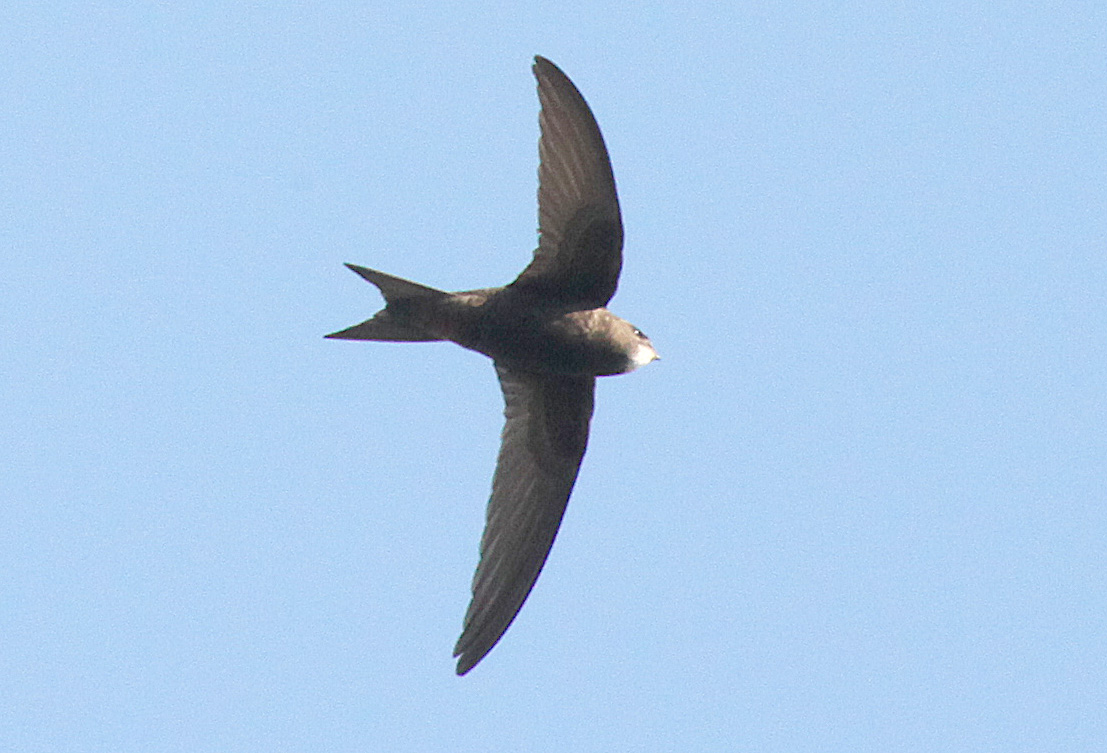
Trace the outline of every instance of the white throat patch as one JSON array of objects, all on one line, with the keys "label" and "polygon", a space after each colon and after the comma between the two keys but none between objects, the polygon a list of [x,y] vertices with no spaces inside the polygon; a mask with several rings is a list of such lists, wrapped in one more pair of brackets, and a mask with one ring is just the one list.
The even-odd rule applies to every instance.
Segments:
[{"label": "white throat patch", "polygon": [[639,343],[630,358],[630,367],[627,372],[632,371],[645,365],[656,359],[657,355],[653,348],[644,343]]}]

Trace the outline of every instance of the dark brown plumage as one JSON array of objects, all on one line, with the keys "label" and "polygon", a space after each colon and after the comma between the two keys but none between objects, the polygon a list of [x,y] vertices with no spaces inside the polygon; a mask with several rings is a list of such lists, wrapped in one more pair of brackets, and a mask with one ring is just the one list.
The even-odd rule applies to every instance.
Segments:
[{"label": "dark brown plumage", "polygon": [[449,340],[493,358],[505,400],[505,423],[469,606],[455,651],[458,674],[465,674],[489,652],[511,624],[537,579],[556,536],[585,451],[593,405],[595,377],[628,372],[658,357],[649,340],[638,329],[604,309],[616,289],[622,262],[623,230],[614,179],[602,135],[583,97],[569,79],[550,61],[536,56],[534,67],[540,102],[539,245],[529,266],[508,286],[450,294],[359,266],[347,265],[381,290],[387,305],[371,319],[327,337],[342,339],[401,341]]}]

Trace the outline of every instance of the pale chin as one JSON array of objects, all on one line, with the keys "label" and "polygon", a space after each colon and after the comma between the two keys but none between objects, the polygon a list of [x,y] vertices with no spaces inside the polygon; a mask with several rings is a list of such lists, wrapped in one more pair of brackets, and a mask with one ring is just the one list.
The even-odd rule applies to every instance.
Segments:
[{"label": "pale chin", "polygon": [[644,344],[640,343],[631,356],[628,371],[632,371],[651,362],[657,358],[656,352],[652,348]]}]

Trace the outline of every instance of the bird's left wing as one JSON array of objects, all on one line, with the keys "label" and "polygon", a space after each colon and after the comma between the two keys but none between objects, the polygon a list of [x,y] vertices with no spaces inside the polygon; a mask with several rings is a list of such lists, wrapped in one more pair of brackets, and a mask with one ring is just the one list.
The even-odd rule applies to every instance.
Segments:
[{"label": "bird's left wing", "polygon": [[481,547],[480,561],[473,580],[472,598],[454,654],[458,659],[457,674],[465,674],[483,658],[504,634],[529,594],[545,562],[560,525],[586,446],[593,405],[595,379],[591,377],[527,374],[496,365],[505,401],[505,423]]}]

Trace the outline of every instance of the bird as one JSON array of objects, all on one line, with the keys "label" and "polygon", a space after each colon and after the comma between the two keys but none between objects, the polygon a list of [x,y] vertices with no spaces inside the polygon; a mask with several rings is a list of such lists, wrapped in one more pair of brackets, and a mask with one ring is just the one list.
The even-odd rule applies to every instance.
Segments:
[{"label": "bird", "polygon": [[505,419],[469,605],[454,652],[457,675],[466,675],[498,643],[518,613],[540,574],[558,531],[586,449],[593,410],[596,377],[628,373],[660,357],[645,333],[605,308],[615,292],[622,265],[623,226],[614,177],[604,139],[587,102],[566,74],[548,59],[536,55],[533,66],[539,98],[538,247],[527,267],[507,286],[449,293],[351,263],[346,266],[379,289],[386,305],[369,320],[326,336],[333,339],[405,342],[450,341],[491,358],[502,389]]}]

